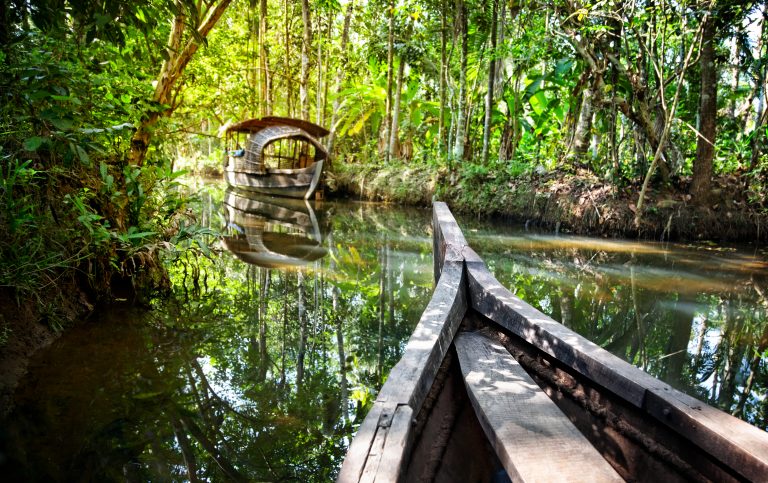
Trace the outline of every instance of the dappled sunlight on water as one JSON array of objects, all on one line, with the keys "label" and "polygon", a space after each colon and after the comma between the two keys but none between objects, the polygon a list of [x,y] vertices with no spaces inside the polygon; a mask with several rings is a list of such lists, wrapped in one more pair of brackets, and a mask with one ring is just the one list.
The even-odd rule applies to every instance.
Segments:
[{"label": "dappled sunlight on water", "polygon": [[[485,260],[496,277],[520,297],[559,321],[619,356],[692,395],[763,427],[768,426],[768,408],[765,397],[768,381],[765,364],[760,362],[768,353],[760,341],[768,340],[768,256],[764,248],[749,246],[718,246],[710,243],[684,244],[625,241],[530,233],[521,227],[470,220],[459,221],[464,224],[468,241]],[[758,371],[757,377],[749,377],[753,371]]]}]

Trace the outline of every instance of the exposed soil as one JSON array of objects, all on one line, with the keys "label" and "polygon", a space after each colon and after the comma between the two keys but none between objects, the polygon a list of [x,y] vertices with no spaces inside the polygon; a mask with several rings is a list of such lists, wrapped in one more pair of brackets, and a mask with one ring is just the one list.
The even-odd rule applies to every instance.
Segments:
[{"label": "exposed soil", "polygon": [[[48,293],[40,294],[36,297],[18,297],[9,289],[0,289],[0,419],[8,414],[12,408],[14,391],[21,379],[26,373],[29,361],[35,352],[53,343],[61,334],[63,330],[84,319],[94,310],[93,300],[98,299],[96,292],[85,284],[73,279],[66,282],[62,282]],[[108,286],[111,296],[105,300],[127,300],[133,304],[143,303],[131,285],[131,280],[125,277],[113,276]],[[159,286],[168,281],[159,270],[152,270],[152,274],[159,274],[160,282],[152,281]]]},{"label": "exposed soil", "polygon": [[688,192],[689,179],[681,178],[663,188],[649,188],[639,225],[635,223],[640,184],[618,188],[606,183],[587,171],[573,173],[551,172],[503,180],[492,174],[467,180],[445,170],[435,173],[425,168],[376,168],[350,169],[328,175],[327,190],[332,195],[428,206],[434,198],[448,202],[453,210],[491,216],[502,216],[519,222],[563,232],[594,236],[687,241],[703,240],[748,242],[768,240],[768,210],[764,193],[753,192],[743,177],[724,176],[714,179],[711,197],[706,206],[693,204]]},{"label": "exposed soil", "polygon": [[0,332],[3,342],[0,348],[0,418],[4,417],[11,409],[13,392],[22,376],[26,373],[29,359],[34,352],[43,347],[50,345],[58,336],[58,332],[44,322],[45,318],[33,308],[36,306],[28,301],[19,303],[9,290],[1,290],[0,295]]}]

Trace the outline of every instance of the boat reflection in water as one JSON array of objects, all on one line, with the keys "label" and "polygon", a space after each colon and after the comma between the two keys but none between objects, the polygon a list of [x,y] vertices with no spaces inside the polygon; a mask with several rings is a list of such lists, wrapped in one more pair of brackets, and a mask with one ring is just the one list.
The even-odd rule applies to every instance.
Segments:
[{"label": "boat reflection in water", "polygon": [[227,214],[227,236],[223,237],[225,247],[241,260],[247,263],[267,268],[296,267],[306,265],[324,257],[329,251],[322,246],[324,231],[327,235],[327,230],[322,228],[322,212],[316,212],[311,203],[305,200],[273,197],[244,192],[231,188],[225,193],[224,204]]}]

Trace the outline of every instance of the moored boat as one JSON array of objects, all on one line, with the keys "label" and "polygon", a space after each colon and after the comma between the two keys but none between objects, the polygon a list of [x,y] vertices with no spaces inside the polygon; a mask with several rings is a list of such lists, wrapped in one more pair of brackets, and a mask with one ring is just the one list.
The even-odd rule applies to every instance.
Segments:
[{"label": "moored boat", "polygon": [[657,481],[766,481],[768,477],[768,433],[688,396],[613,355],[523,302],[501,285],[467,243],[445,203],[435,203],[433,221],[435,292],[407,345],[403,357],[393,369],[348,450],[338,481]]},{"label": "moored boat", "polygon": [[230,186],[246,191],[285,197],[311,199],[320,184],[324,164],[328,157],[328,152],[319,140],[330,132],[326,129],[310,122],[297,119],[271,116],[262,118],[246,120],[229,126],[226,130],[225,178]]}]

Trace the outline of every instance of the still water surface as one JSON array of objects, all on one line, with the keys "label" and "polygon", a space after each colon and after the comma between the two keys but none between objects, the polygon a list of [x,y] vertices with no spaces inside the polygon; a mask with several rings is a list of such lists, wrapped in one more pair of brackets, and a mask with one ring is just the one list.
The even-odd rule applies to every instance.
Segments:
[{"label": "still water surface", "polygon": [[[330,481],[336,473],[350,440],[391,368],[396,362],[432,291],[430,211],[370,204],[326,202],[312,210],[303,205],[243,200],[215,185],[205,187],[199,221],[228,233],[214,257],[184,257],[170,264],[174,296],[146,310],[123,308],[95,314],[36,356],[15,397],[15,410],[0,428],[0,471],[8,481],[232,481]],[[531,233],[508,223],[458,217],[468,239],[502,283],[531,304],[628,361],[690,393],[765,428],[767,374],[764,355],[768,341],[766,252],[760,249],[622,242]]]}]

